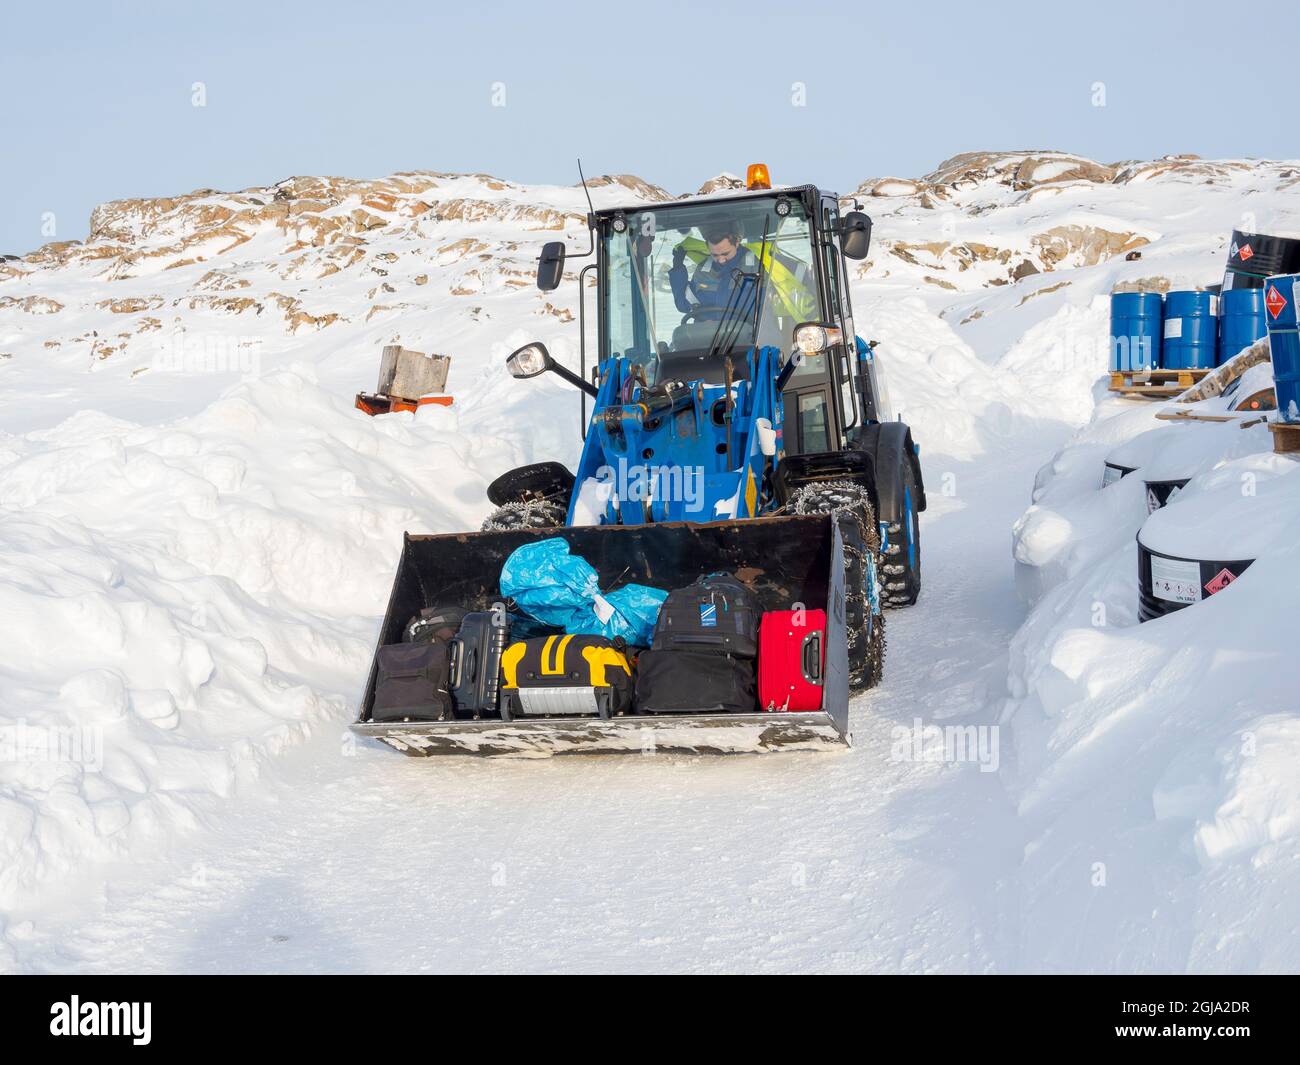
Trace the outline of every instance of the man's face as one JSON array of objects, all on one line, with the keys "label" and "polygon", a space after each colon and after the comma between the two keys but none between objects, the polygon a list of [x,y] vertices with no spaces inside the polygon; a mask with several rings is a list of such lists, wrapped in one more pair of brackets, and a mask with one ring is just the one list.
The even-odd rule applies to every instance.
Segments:
[{"label": "man's face", "polygon": [[716,243],[708,243],[709,252],[714,262],[719,265],[725,264],[734,258],[738,250],[738,245],[729,237],[725,237]]}]

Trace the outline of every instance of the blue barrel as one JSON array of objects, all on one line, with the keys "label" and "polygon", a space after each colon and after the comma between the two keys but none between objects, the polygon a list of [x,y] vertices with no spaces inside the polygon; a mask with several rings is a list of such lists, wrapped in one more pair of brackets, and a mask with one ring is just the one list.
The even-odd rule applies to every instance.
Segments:
[{"label": "blue barrel", "polygon": [[1271,277],[1266,280],[1263,291],[1279,418],[1285,422],[1300,423],[1300,336],[1297,332],[1296,297],[1296,282],[1300,277],[1299,273]]},{"label": "blue barrel", "polygon": [[1161,354],[1162,299],[1159,293],[1112,293],[1111,298],[1111,349],[1110,364],[1111,370],[1125,371],[1154,369],[1159,367]]},{"label": "blue barrel", "polygon": [[1237,288],[1222,292],[1221,298],[1220,336],[1218,361],[1221,365],[1267,334],[1263,288]]},{"label": "blue barrel", "polygon": [[1218,339],[1217,300],[1212,293],[1199,291],[1179,291],[1168,293],[1165,299],[1162,355],[1160,366],[1166,369],[1212,369],[1217,363]]}]

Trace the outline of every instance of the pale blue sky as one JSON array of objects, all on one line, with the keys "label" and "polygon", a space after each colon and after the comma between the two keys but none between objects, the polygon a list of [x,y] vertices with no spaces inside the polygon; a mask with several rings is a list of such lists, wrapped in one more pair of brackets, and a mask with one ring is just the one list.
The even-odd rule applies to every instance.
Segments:
[{"label": "pale blue sky", "polygon": [[[780,181],[809,181],[844,192],[868,176],[921,174],[949,155],[973,149],[1060,148],[1108,161],[1176,152],[1283,157],[1299,155],[1300,90],[1292,73],[1300,41],[1300,5],[1293,3],[1052,3],[834,2],[827,0],[578,4],[476,0],[447,11],[434,4],[310,2],[6,3],[0,30],[0,252],[23,253],[43,244],[42,216],[54,212],[58,239],[84,238],[91,207],[107,199],[268,184],[297,173],[375,176],[402,169],[476,170],[528,182],[573,183],[579,153],[589,173],[632,172],[677,192],[692,191],[711,174],[764,159]],[[206,84],[206,107],[190,104],[195,81]],[[791,106],[794,82],[806,85],[806,107]],[[1093,83],[1105,83],[1106,107],[1093,106]],[[493,83],[504,84],[506,107],[493,107]]]}]

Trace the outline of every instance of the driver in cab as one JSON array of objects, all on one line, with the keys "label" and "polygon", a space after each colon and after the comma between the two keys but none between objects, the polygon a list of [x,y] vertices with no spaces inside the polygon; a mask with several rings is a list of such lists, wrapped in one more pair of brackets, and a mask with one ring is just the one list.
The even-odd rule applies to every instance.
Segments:
[{"label": "driver in cab", "polygon": [[[682,313],[714,312],[711,316],[719,316],[733,298],[735,288],[757,280],[758,258],[743,245],[734,225],[721,224],[702,230],[708,253],[698,264],[689,279],[685,262],[687,251],[685,241],[674,249],[673,265],[668,274],[676,307]],[[753,292],[745,293],[738,311],[743,311],[746,303],[752,308]]]},{"label": "driver in cab", "polygon": [[[668,276],[676,307],[684,315],[693,314],[697,320],[719,319],[729,305],[734,307],[733,313],[742,316],[752,314],[761,270],[766,271],[771,300],[765,295],[765,307],[778,315],[792,319],[790,324],[816,317],[817,307],[807,264],[775,250],[771,245],[744,242],[735,223],[723,223],[702,227],[703,240],[688,238],[676,246]],[[689,277],[686,260],[689,256],[697,264]]]}]

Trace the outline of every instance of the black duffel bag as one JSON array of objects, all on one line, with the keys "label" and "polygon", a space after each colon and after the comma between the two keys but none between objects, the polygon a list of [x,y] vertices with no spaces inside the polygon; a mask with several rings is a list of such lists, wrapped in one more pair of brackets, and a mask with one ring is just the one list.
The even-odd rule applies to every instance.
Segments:
[{"label": "black duffel bag", "polygon": [[668,651],[646,650],[638,656],[635,689],[635,709],[640,714],[706,713],[757,713],[756,668],[754,659],[708,652]]},{"label": "black duffel bag", "polygon": [[442,721],[454,719],[453,703],[449,691],[450,658],[447,644],[439,640],[427,642],[393,644],[380,647],[378,654],[378,670],[370,719],[375,722],[386,723],[406,721]]},{"label": "black duffel bag", "polygon": [[653,651],[676,651],[727,654],[753,659],[758,652],[758,629],[761,610],[756,594],[728,573],[714,573],[701,578],[692,584],[670,592],[657,617],[652,644]]}]

